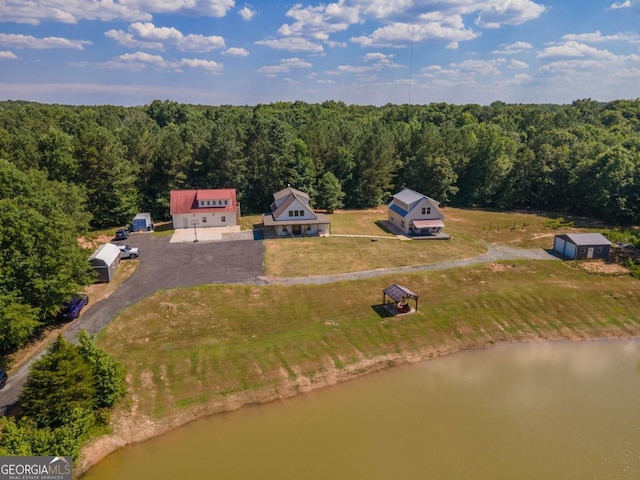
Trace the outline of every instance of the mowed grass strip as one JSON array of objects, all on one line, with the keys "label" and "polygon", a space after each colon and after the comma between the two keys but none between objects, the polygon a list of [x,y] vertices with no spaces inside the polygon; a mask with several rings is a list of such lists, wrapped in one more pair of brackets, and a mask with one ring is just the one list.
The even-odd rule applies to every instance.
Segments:
[{"label": "mowed grass strip", "polygon": [[[483,346],[498,342],[548,338],[580,338],[640,335],[640,282],[627,277],[609,277],[592,275],[559,261],[523,261],[478,266],[467,268],[321,285],[279,286],[240,286],[214,285],[160,292],[127,309],[99,335],[98,343],[127,366],[130,401],[123,406],[160,419],[178,414],[194,406],[224,401],[230,394],[242,392],[249,394],[267,388],[278,390],[299,381],[318,381],[329,366],[338,370],[356,366],[364,360],[393,355],[427,357],[446,351]],[[378,306],[382,301],[382,289],[392,283],[401,283],[421,296],[417,314],[396,317],[381,317]]]},{"label": "mowed grass strip", "polygon": [[265,241],[265,250],[264,265],[268,276],[277,277],[299,277],[319,275],[327,275],[385,268],[433,264],[445,261],[474,257],[485,253],[487,249],[481,243],[455,239],[450,241],[438,240],[403,241],[392,238],[373,241],[369,238],[353,237],[324,237],[318,238],[274,239]]}]

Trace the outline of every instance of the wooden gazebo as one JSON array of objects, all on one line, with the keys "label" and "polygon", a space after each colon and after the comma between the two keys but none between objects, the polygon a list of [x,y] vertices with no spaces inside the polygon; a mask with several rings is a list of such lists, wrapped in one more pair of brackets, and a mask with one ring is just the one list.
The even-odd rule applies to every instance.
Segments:
[{"label": "wooden gazebo", "polygon": [[[387,297],[393,301],[394,305],[392,312],[394,316],[400,314],[412,313],[418,311],[418,295],[405,287],[397,284],[393,284],[383,290],[383,305],[387,305]],[[413,312],[408,302],[410,300],[415,300],[415,308]]]}]

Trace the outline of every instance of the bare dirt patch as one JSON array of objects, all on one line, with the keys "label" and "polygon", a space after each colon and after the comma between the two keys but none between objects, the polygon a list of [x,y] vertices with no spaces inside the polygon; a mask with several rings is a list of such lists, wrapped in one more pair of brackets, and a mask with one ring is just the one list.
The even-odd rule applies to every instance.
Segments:
[{"label": "bare dirt patch", "polygon": [[99,246],[103,244],[108,243],[113,239],[113,235],[102,234],[97,236],[89,238],[85,237],[78,237],[78,243],[84,248],[95,249],[99,247]]},{"label": "bare dirt patch", "polygon": [[580,262],[578,266],[589,273],[608,275],[625,275],[629,274],[629,270],[623,266],[618,264],[613,263],[595,262]]}]

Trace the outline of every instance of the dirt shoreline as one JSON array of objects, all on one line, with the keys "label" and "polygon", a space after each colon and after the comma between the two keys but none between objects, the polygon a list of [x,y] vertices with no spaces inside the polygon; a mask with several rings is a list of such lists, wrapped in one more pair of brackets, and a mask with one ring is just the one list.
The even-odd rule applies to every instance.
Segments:
[{"label": "dirt shoreline", "polygon": [[487,348],[496,345],[508,343],[525,343],[547,341],[585,341],[635,339],[640,337],[640,327],[635,331],[631,331],[615,328],[597,332],[575,332],[570,336],[563,335],[551,336],[533,336],[516,339],[494,339],[486,338],[484,342],[443,345],[436,348],[432,347],[416,352],[405,352],[398,354],[389,354],[363,360],[339,369],[329,358],[325,362],[325,368],[311,379],[299,374],[295,380],[291,380],[287,372],[282,372],[282,381],[272,387],[232,394],[221,401],[215,401],[200,407],[183,411],[176,415],[158,420],[137,414],[134,401],[130,411],[111,421],[113,433],[96,439],[84,447],[74,470],[74,478],[78,478],[108,455],[125,446],[145,441],[169,432],[188,423],[216,414],[234,411],[248,405],[263,404],[285,399],[331,386],[391,367],[416,363],[449,355],[466,350]]}]

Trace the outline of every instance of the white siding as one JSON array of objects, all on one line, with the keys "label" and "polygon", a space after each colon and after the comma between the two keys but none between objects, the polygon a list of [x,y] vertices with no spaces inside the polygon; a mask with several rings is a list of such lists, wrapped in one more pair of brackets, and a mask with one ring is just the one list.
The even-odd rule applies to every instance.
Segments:
[{"label": "white siding", "polygon": [[183,228],[193,228],[193,222],[197,222],[196,227],[200,228],[228,226],[236,226],[236,215],[232,212],[216,212],[218,213],[180,214],[175,214],[172,216],[174,229]]}]

